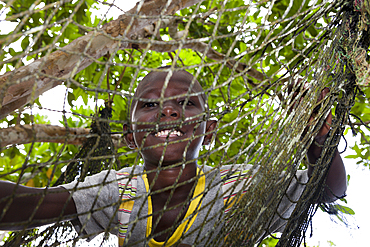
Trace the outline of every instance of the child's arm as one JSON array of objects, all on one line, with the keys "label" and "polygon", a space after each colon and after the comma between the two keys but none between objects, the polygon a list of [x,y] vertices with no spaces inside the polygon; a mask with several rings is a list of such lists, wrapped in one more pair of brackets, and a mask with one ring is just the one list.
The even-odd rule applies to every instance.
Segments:
[{"label": "child's arm", "polygon": [[[322,202],[331,202],[345,195],[347,184],[346,173],[344,165],[338,150],[336,150],[332,163],[330,167],[326,181],[327,188],[325,189],[327,196]],[[315,141],[311,145],[309,149],[307,154],[308,160],[310,164],[315,164],[317,160],[321,155],[322,147],[317,146],[315,143],[316,142],[320,145],[324,144],[326,138],[329,131],[332,120],[332,115],[330,112],[325,122],[321,128],[318,134],[315,138]],[[319,100],[323,99],[330,90],[326,88],[321,92]],[[309,177],[312,173],[314,168],[309,165],[308,172]],[[310,120],[314,118],[312,116]]]},{"label": "child's arm", "polygon": [[[25,228],[31,228],[56,222],[61,215],[63,215],[62,220],[68,220],[76,218],[76,208],[73,200],[70,196],[69,192],[63,188],[59,187],[44,189],[46,188],[33,188],[15,184],[11,182],[4,181],[0,181],[0,230],[21,230]],[[6,207],[8,207],[4,216],[3,212]],[[8,203],[11,199],[12,201],[9,208]],[[38,208],[36,206],[42,201]],[[20,223],[15,226],[14,223]],[[31,223],[25,223],[29,221]],[[13,192],[15,196],[13,197]]]}]

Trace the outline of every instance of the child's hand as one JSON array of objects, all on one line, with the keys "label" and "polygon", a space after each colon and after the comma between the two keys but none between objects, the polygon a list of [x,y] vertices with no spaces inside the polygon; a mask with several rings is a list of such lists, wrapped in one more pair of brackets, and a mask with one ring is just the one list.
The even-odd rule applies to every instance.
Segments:
[{"label": "child's hand", "polygon": [[[316,137],[321,137],[326,135],[329,131],[331,127],[332,119],[332,115],[331,110],[328,115],[320,129]],[[318,99],[317,102],[321,102],[326,96],[330,91],[330,89],[326,87],[322,90]],[[315,108],[311,116],[310,115],[309,123],[311,123],[315,118],[319,110],[320,105],[317,105],[319,106]]]},{"label": "child's hand", "polygon": [[[308,151],[308,156],[310,163],[315,163],[317,158],[320,156],[322,149],[323,148],[319,145],[323,145],[326,139],[326,135],[327,135],[331,127],[332,121],[332,115],[331,111],[330,111],[323,124],[317,134]],[[321,92],[317,100],[318,106],[316,106],[311,115],[309,119],[309,122],[303,133],[303,136],[305,136],[308,130],[309,126],[313,123],[315,118],[316,118],[320,108],[322,104],[320,103],[325,99],[326,95],[330,92],[330,89],[326,87]]]},{"label": "child's hand", "polygon": [[[293,103],[290,107],[289,109],[289,113],[290,113],[296,108],[298,104],[300,104],[307,93],[311,85],[307,82],[304,83],[300,82],[304,79],[300,78],[297,81],[297,82],[299,86],[295,89],[294,93],[293,91],[295,84],[293,83],[288,86],[288,94],[293,93],[293,99],[292,97]],[[332,114],[330,111],[324,123],[321,127],[316,137],[320,137],[324,136],[329,132],[332,121]],[[309,119],[309,121],[308,125],[303,132],[302,137],[303,138],[306,134],[308,130],[308,128],[313,122],[317,115],[322,104],[318,104],[313,111]],[[317,104],[318,103],[324,100],[326,96],[330,91],[330,89],[326,87],[321,91],[321,92],[317,100]],[[297,99],[296,98],[299,93],[302,89],[303,91],[302,95],[299,100]]]}]

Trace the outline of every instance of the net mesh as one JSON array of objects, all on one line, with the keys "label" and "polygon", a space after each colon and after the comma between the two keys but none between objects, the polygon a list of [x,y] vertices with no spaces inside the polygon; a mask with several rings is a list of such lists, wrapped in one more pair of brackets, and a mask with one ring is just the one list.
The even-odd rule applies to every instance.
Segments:
[{"label": "net mesh", "polygon": [[[229,1],[165,0],[140,1],[130,9],[124,4],[88,0],[38,1],[14,1],[1,2],[2,12],[8,11],[5,20],[16,22],[16,27],[9,34],[0,36],[0,68],[7,72],[0,76],[2,105],[0,111],[3,127],[1,131],[2,161],[0,178],[34,187],[48,187],[75,181],[82,182],[86,176],[105,170],[118,170],[124,167],[133,167],[121,191],[124,195],[130,182],[148,172],[139,169],[143,161],[140,155],[145,147],[129,148],[122,137],[133,130],[121,126],[131,126],[131,105],[138,82],[150,71],[164,71],[168,73],[165,85],[176,71],[187,70],[200,82],[208,104],[201,120],[218,120],[211,144],[202,148],[198,160],[199,167],[210,166],[209,174],[220,174],[227,164],[229,171],[251,164],[241,179],[226,191],[218,189],[208,204],[215,205],[228,193],[236,195],[216,213],[203,204],[196,211],[210,219],[184,233],[176,244],[193,233],[195,246],[202,243],[206,246],[223,245],[228,246],[253,245],[270,236],[278,217],[286,222],[287,226],[279,239],[278,246],[299,246],[317,207],[316,202],[323,197],[325,177],[360,87],[368,85],[369,6],[367,1]],[[22,231],[11,233],[4,241],[6,246],[49,246],[86,244],[74,230],[71,224],[60,217],[56,224],[35,230],[25,230],[32,221],[24,222]],[[278,209],[292,181],[297,181],[297,171],[307,168],[306,152],[330,111],[335,115],[320,158],[315,165],[315,170],[300,197],[295,208],[287,220]],[[38,96],[61,83],[66,87],[62,110],[40,103]],[[139,239],[131,231],[123,244],[130,246],[144,245],[160,234],[150,234]],[[34,112],[40,111],[45,114],[59,113],[60,126],[47,125],[47,120]],[[104,236],[95,245],[107,246],[116,244],[107,238],[114,227],[103,228]],[[210,175],[204,195],[224,182]],[[159,191],[150,192],[123,201],[142,201],[146,202]],[[167,190],[172,198],[176,187],[201,179],[199,175],[185,183],[177,182]],[[126,222],[130,229],[135,229],[144,218],[137,217]],[[106,14],[115,9],[123,15],[113,20],[107,18]],[[94,16],[93,9],[103,9],[104,5],[108,10],[99,18]],[[326,86],[331,91],[318,103],[319,95]],[[182,221],[178,220],[166,232],[171,235]],[[186,201],[180,207],[187,206],[192,200],[193,188]],[[168,200],[158,215],[163,215],[169,206]],[[214,222],[213,227],[204,231],[207,222]],[[157,174],[165,169],[160,160]],[[106,221],[113,222],[118,209]],[[173,126],[183,126],[184,117]],[[193,135],[188,139],[189,143],[198,137]],[[145,211],[145,202],[137,210]],[[166,140],[165,148],[174,143]],[[193,95],[189,89],[186,101]],[[218,222],[226,222],[220,230]],[[162,95],[159,101],[169,100]],[[309,122],[312,113],[316,117]],[[0,217],[7,213],[5,208]],[[81,190],[76,186],[73,191]]]}]

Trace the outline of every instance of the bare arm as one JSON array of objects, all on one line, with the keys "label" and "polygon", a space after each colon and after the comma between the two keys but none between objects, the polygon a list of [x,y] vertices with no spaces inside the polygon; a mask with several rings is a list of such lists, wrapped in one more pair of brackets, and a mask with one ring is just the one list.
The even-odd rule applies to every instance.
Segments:
[{"label": "bare arm", "polygon": [[[327,188],[325,189],[327,197],[327,200],[321,202],[330,202],[334,201],[339,198],[344,196],[347,188],[346,171],[341,157],[337,149],[336,150],[327,176],[326,181]],[[321,155],[322,148],[318,146],[313,143],[310,147],[307,154],[308,159],[309,163],[314,164]],[[315,139],[319,144],[323,144],[327,136],[322,136],[320,137],[316,137]],[[309,165],[308,172],[309,177],[312,173],[314,168]]]},{"label": "bare arm", "polygon": [[[31,228],[56,222],[61,215],[63,220],[70,220],[76,218],[76,209],[75,204],[68,191],[63,188],[59,187],[44,189],[46,188],[33,188],[15,184],[11,182],[4,181],[0,181],[0,230],[21,230],[25,228]],[[40,202],[41,204],[37,207]]]},{"label": "bare arm", "polygon": [[[334,201],[340,197],[344,196],[347,188],[347,184],[346,173],[344,165],[341,157],[337,149],[333,159],[327,176],[326,181],[327,188],[325,189],[327,196],[327,200],[321,202],[330,202]],[[315,141],[311,145],[309,149],[307,154],[308,160],[310,164],[315,164],[319,157],[321,156],[322,148],[316,145],[316,141],[319,145],[323,145],[326,139],[327,135],[329,131],[332,120],[332,115],[330,112],[325,122],[321,128],[318,134],[315,138]],[[319,100],[323,99],[330,90],[327,88],[321,92]],[[308,172],[309,177],[312,173],[314,168],[309,165]]]}]

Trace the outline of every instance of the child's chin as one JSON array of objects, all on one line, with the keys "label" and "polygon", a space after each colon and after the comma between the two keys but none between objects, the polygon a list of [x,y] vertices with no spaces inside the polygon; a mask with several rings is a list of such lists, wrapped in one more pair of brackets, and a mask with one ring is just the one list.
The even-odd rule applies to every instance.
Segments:
[{"label": "child's chin", "polygon": [[[166,147],[165,155],[164,153],[163,160],[162,158],[164,147],[160,147],[148,150],[142,154],[147,157],[153,161],[158,161],[158,163],[162,160],[164,165],[164,163],[171,163],[173,164],[178,163],[183,163],[184,161],[184,154],[186,147],[182,148],[177,147],[170,147],[170,145]],[[188,152],[186,156],[185,161],[193,159],[192,157],[195,157],[195,153],[194,156],[188,149]]]}]

